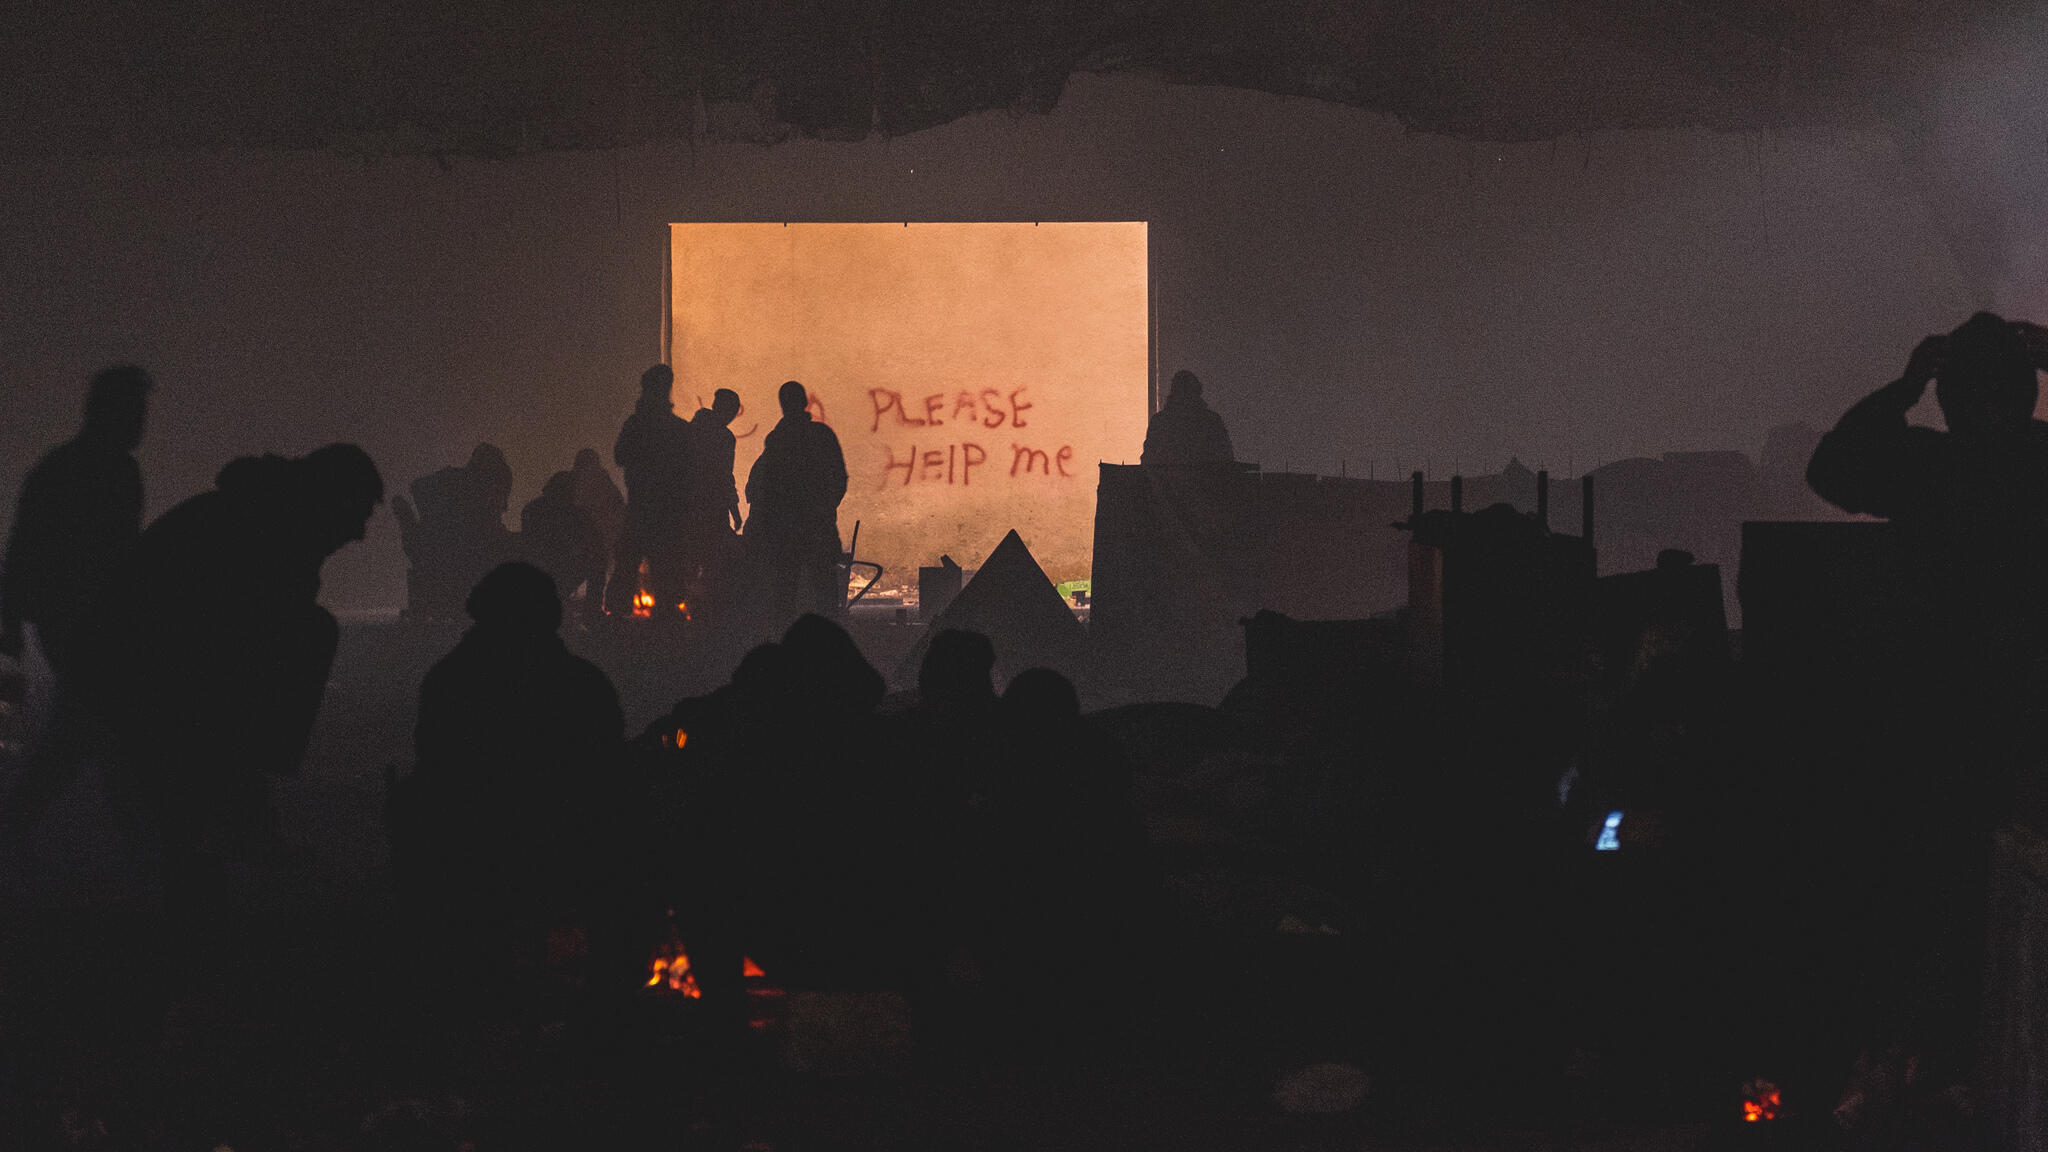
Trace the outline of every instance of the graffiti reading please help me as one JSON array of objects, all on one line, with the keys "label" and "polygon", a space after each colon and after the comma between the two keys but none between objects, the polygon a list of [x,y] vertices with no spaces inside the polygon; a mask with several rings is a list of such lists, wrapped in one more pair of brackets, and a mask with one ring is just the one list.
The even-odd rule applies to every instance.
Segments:
[{"label": "graffiti reading please help me", "polygon": [[[1027,387],[1020,386],[1006,392],[991,388],[941,391],[910,399],[895,389],[875,388],[869,390],[872,413],[870,435],[882,436],[900,429],[929,429],[952,425],[973,436],[973,430],[1028,429],[1027,413],[1036,405],[1026,398]],[[964,438],[934,446],[927,441],[922,447],[914,441],[904,446],[900,459],[897,444],[885,444],[880,486],[922,484],[971,485],[989,458],[989,450],[977,440]],[[1024,478],[1038,475],[1053,480],[1072,479],[1073,446],[1046,448],[1012,440],[1009,468],[979,474]]]}]

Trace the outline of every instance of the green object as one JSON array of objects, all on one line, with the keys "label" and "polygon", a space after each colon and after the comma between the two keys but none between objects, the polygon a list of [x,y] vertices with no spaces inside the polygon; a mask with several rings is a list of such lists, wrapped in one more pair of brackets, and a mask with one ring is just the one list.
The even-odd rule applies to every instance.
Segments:
[{"label": "green object", "polygon": [[1066,582],[1056,585],[1056,590],[1063,599],[1071,600],[1077,592],[1092,595],[1091,580],[1076,580]]}]

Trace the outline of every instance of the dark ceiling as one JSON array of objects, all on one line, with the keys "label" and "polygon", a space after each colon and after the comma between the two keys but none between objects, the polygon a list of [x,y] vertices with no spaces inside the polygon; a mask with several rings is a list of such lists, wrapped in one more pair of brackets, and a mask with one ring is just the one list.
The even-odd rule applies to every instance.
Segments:
[{"label": "dark ceiling", "polygon": [[469,155],[608,146],[691,133],[769,141],[800,135],[842,139],[911,132],[984,110],[1048,111],[1075,71],[1126,72],[1324,99],[1386,112],[1418,130],[1494,140],[1528,140],[1608,128],[1700,126],[1716,129],[1912,125],[1941,69],[2024,7],[1951,0],[1365,0],[1258,0],[1167,3],[1162,0],[606,0],[577,7],[524,0],[465,0],[429,5],[393,0],[226,0],[176,5],[124,0],[114,3],[11,5],[0,20],[0,142],[18,153],[247,146]]}]

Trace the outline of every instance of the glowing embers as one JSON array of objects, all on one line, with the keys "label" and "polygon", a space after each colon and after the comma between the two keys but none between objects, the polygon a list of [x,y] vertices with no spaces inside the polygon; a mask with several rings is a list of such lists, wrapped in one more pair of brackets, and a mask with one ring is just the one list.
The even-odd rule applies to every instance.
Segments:
[{"label": "glowing embers", "polygon": [[671,929],[670,940],[652,959],[650,975],[645,987],[664,990],[691,999],[700,999],[702,995],[692,970],[689,955]]},{"label": "glowing embers", "polygon": [[651,618],[656,598],[649,592],[642,590],[635,594],[633,601],[633,617],[642,619]]},{"label": "glowing embers", "polygon": [[1759,1078],[1747,1082],[1743,1087],[1742,1111],[1744,1122],[1755,1123],[1779,1119],[1782,1108],[1781,1090],[1772,1082]]},{"label": "glowing embers", "polygon": [[[665,941],[654,952],[645,986],[660,995],[692,1000],[702,1000],[703,993],[696,979],[689,954],[678,933],[672,909],[668,918]],[[786,990],[769,982],[766,972],[749,957],[743,957],[741,974],[750,1006],[749,1027],[757,1031],[772,1029],[776,1022],[771,1005],[785,998]]]}]

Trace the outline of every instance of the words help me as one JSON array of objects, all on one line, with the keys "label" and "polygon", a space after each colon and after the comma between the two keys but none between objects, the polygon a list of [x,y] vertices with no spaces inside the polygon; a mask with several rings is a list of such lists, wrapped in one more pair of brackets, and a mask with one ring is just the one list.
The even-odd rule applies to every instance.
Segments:
[{"label": "words help me", "polygon": [[[921,484],[972,485],[980,468],[993,467],[978,474],[1025,478],[1037,475],[1053,480],[1071,478],[1074,451],[1070,444],[1051,449],[1010,441],[1006,460],[999,445],[994,451],[997,458],[991,463],[991,449],[974,439],[932,446],[906,445],[900,457],[896,445],[885,445],[886,457],[881,470],[881,487]],[[1029,428],[1026,415],[1036,404],[1025,398],[1026,386],[1004,391],[992,388],[946,390],[907,400],[898,389],[870,388],[872,435],[894,430],[944,427],[950,424],[966,429]]]}]

